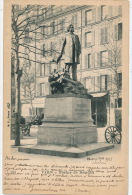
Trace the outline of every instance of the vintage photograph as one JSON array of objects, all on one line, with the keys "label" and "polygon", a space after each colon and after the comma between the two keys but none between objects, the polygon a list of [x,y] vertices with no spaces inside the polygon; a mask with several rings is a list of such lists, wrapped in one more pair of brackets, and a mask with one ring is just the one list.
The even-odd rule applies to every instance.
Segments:
[{"label": "vintage photograph", "polygon": [[11,2],[5,1],[5,10],[9,9],[9,13],[4,18],[9,20],[6,25],[8,26],[7,40],[5,44],[8,54],[5,73],[9,91],[8,101],[5,100],[6,114],[6,125],[4,131],[4,141],[5,145],[4,152],[3,177],[3,193],[26,194],[82,194],[93,195],[108,194],[123,195],[127,194],[128,168],[127,162],[128,160],[127,152],[128,148],[128,104],[127,106],[128,95],[127,91],[128,87],[128,60],[127,56],[128,48],[128,38],[127,29],[128,19],[126,14],[128,7],[127,1],[112,1],[109,3],[98,2],[82,4],[77,2],[73,4],[69,4],[47,3],[43,1],[20,2],[11,0]]}]

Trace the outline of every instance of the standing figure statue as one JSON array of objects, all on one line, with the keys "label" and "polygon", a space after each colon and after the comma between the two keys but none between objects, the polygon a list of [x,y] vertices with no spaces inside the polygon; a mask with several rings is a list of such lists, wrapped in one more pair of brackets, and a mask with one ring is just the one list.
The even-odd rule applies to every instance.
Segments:
[{"label": "standing figure statue", "polygon": [[72,79],[76,81],[77,81],[77,64],[79,64],[80,63],[79,58],[79,56],[81,52],[81,47],[78,35],[74,34],[74,27],[71,23],[67,29],[68,33],[65,36],[64,42],[63,42],[61,51],[60,52],[60,56],[58,58],[57,63],[58,63],[62,56],[64,52],[65,49],[64,62],[65,60],[65,71],[69,72],[70,66],[72,69]]}]

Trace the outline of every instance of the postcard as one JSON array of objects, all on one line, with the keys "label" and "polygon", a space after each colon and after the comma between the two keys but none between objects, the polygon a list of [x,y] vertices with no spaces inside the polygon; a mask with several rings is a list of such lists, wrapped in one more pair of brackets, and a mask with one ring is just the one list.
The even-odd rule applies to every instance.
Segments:
[{"label": "postcard", "polygon": [[48,1],[42,0],[9,0],[5,0],[4,5],[4,111],[3,162],[3,194],[32,194],[97,195],[124,195],[128,194],[128,144],[129,137],[128,132],[129,84],[129,2],[125,0],[78,1],[80,0],[67,1],[53,0]]}]

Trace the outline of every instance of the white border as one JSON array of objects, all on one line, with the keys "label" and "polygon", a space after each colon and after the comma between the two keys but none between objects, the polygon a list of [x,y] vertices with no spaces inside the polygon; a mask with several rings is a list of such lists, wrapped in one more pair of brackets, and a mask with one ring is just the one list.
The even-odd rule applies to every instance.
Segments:
[{"label": "white border", "polygon": [[2,157],[3,151],[2,153],[3,146],[2,148],[3,142],[3,132],[2,134],[3,126],[3,0],[0,0],[0,194],[4,194],[2,192]]},{"label": "white border", "polygon": [[129,38],[130,36],[130,42],[129,40],[130,45],[129,60],[129,193],[127,194],[132,195],[132,85],[131,87],[132,81],[132,0],[130,0],[130,34]]},{"label": "white border", "polygon": [[[2,153],[3,147],[2,149],[3,141],[3,132],[2,134],[3,126],[3,90],[3,6],[4,0],[0,0],[0,133],[1,131],[0,138],[0,194],[3,195],[2,190]],[[130,65],[129,71],[130,69],[129,76],[129,191],[128,195],[132,195],[132,85],[131,87],[132,81],[132,18],[132,0],[130,0],[130,43],[129,41],[130,45],[130,61],[129,65]]]}]

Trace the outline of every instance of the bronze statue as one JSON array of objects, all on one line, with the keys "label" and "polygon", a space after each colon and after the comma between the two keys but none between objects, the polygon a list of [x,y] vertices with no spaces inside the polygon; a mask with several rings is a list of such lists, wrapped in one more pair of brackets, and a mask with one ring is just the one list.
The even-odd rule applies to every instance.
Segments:
[{"label": "bronze statue", "polygon": [[65,48],[64,62],[65,60],[65,69],[68,73],[71,66],[72,68],[72,79],[76,81],[77,81],[77,64],[79,64],[80,63],[79,58],[79,56],[81,52],[81,47],[78,35],[74,34],[74,27],[71,23],[67,29],[68,33],[65,36],[64,43],[63,41],[62,48],[60,54],[60,55],[57,60],[57,64],[61,58],[63,54]]}]

